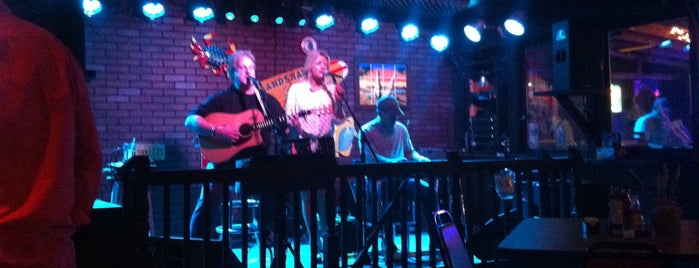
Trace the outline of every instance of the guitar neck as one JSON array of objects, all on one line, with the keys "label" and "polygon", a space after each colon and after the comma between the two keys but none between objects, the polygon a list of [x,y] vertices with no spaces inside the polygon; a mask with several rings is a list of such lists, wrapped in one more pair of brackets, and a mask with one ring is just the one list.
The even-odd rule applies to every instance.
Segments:
[{"label": "guitar neck", "polygon": [[258,123],[253,124],[253,128],[256,129],[262,129],[273,126],[277,123],[284,123],[288,120],[286,114],[282,116],[274,117],[270,118]]},{"label": "guitar neck", "polygon": [[[274,126],[275,123],[286,123],[290,118],[289,114],[280,116],[269,118],[261,122],[253,124],[253,129],[261,129],[269,127]],[[296,114],[296,115],[300,117],[304,117],[308,115],[315,114],[319,115],[332,113],[332,107],[324,107],[308,110],[303,110]]]}]

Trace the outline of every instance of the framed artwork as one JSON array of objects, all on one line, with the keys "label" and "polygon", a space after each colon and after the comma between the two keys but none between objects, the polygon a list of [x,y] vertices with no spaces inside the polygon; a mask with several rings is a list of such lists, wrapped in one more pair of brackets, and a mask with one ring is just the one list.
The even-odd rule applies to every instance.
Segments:
[{"label": "framed artwork", "polygon": [[390,95],[395,96],[401,106],[407,106],[407,85],[406,64],[400,64],[365,63],[359,63],[359,100],[360,106],[374,106],[379,98],[383,96]]}]

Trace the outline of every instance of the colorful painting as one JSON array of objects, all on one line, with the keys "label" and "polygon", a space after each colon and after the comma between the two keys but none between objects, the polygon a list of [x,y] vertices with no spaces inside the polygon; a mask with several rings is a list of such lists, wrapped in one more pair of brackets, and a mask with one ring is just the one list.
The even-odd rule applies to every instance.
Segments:
[{"label": "colorful painting", "polygon": [[407,105],[407,84],[406,65],[402,64],[386,64],[364,63],[359,63],[359,83],[360,105],[365,106],[374,106],[379,98],[387,95],[391,95],[397,98],[402,107]]}]

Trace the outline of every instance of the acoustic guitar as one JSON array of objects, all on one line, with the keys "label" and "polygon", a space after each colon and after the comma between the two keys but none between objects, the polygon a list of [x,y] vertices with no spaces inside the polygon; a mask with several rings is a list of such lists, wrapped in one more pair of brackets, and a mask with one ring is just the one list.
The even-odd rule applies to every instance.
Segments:
[{"label": "acoustic guitar", "polygon": [[[236,142],[226,142],[211,136],[199,136],[200,150],[205,159],[211,162],[218,163],[224,162],[230,159],[236,155],[242,150],[264,144],[260,131],[262,129],[273,126],[277,123],[283,123],[287,121],[288,116],[284,115],[276,117],[265,118],[259,110],[255,109],[251,109],[242,112],[233,114],[227,113],[212,113],[206,116],[205,120],[217,126],[226,126],[230,128],[237,128],[241,136]],[[296,115],[300,117],[311,114],[322,114],[331,113],[333,109],[329,108],[320,108],[301,112]]]}]

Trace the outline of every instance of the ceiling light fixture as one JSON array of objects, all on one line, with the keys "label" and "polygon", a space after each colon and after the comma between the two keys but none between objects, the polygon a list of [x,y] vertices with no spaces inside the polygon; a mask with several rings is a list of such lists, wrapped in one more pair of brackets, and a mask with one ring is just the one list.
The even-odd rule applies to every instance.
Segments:
[{"label": "ceiling light fixture", "polygon": [[204,22],[214,18],[214,14],[213,10],[211,6],[207,1],[200,0],[198,1],[189,1],[189,9],[192,15],[192,18],[196,20],[200,23],[204,23]]},{"label": "ceiling light fixture", "polygon": [[438,34],[433,36],[430,40],[430,44],[433,49],[438,52],[443,52],[449,45],[449,39],[446,35],[442,34]]},{"label": "ceiling light fixture", "polygon": [[142,5],[142,10],[143,14],[151,20],[161,17],[165,14],[165,9],[162,2],[160,1],[144,1]]},{"label": "ceiling light fixture", "polygon": [[375,17],[371,16],[365,16],[360,22],[360,31],[364,34],[370,34],[376,32],[379,28],[379,23],[377,19]]},{"label": "ceiling light fixture", "polygon": [[83,7],[83,11],[86,16],[91,17],[101,12],[102,10],[102,5],[100,1],[98,0],[83,0],[82,7]]},{"label": "ceiling light fixture", "polygon": [[405,41],[407,42],[412,41],[418,38],[420,33],[419,29],[416,25],[412,23],[407,24],[401,28],[401,38]]}]

